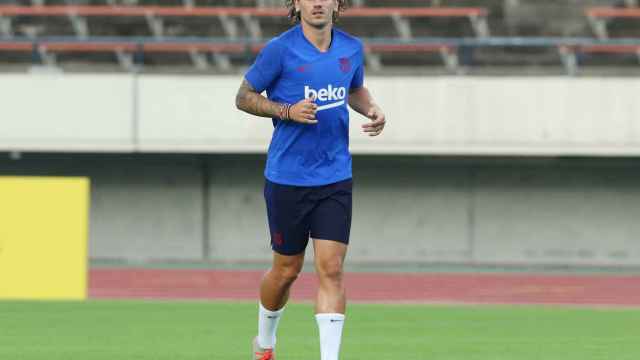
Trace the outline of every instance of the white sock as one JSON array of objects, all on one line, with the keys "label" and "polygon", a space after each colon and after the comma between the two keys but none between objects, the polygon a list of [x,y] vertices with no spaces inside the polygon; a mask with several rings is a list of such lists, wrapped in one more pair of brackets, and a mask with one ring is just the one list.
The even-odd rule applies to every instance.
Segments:
[{"label": "white sock", "polygon": [[321,353],[321,360],[338,360],[339,356],[341,341],[343,326],[345,319],[345,315],[336,313],[322,313],[320,314],[316,314],[316,319],[319,330]]},{"label": "white sock", "polygon": [[278,324],[284,310],[284,308],[277,311],[266,310],[260,302],[259,307],[258,334],[258,343],[261,348],[275,348],[276,342],[276,335]]}]

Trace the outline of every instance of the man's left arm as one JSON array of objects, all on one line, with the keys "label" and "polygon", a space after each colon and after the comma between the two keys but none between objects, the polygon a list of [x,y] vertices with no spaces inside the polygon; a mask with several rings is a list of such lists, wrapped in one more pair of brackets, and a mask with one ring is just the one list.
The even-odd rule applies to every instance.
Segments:
[{"label": "man's left arm", "polygon": [[349,100],[349,106],[359,113],[369,118],[371,122],[362,125],[363,131],[370,136],[377,136],[383,131],[386,122],[385,115],[379,106],[374,101],[369,91],[366,87],[362,86],[351,90],[350,89]]}]

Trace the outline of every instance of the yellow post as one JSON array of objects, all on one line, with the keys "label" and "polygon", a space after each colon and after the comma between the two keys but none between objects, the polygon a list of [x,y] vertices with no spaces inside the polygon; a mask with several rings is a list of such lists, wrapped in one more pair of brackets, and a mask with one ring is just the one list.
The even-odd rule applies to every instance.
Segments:
[{"label": "yellow post", "polygon": [[57,299],[74,300],[87,299],[87,254],[89,195],[89,180],[84,178],[26,177],[0,177],[0,299]]}]

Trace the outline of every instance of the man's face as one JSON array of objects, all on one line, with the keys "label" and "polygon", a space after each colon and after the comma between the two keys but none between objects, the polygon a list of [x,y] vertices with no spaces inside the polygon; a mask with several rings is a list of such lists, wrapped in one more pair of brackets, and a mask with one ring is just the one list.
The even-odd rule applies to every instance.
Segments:
[{"label": "man's face", "polygon": [[307,23],[307,24],[317,28],[323,28],[332,23],[333,13],[338,10],[338,0],[296,0],[295,2],[296,10],[300,12],[301,16],[301,21]]}]

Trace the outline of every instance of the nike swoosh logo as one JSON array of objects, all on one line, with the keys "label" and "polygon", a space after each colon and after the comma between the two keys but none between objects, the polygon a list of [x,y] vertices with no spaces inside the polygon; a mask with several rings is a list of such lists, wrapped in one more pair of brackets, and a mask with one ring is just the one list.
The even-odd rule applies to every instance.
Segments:
[{"label": "nike swoosh logo", "polygon": [[267,318],[272,319],[274,319],[278,317],[276,316],[267,316]]},{"label": "nike swoosh logo", "polygon": [[337,107],[342,105],[345,104],[345,101],[343,100],[340,101],[320,106],[316,109],[316,111],[320,111]]},{"label": "nike swoosh logo", "polygon": [[341,322],[344,320],[332,319],[329,321],[334,322]]}]

